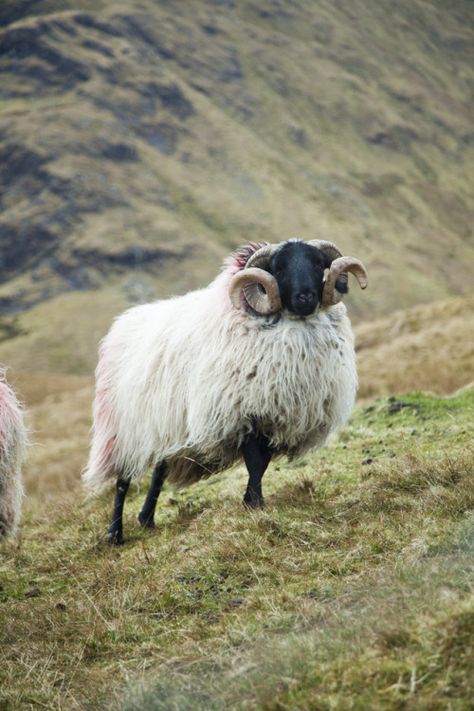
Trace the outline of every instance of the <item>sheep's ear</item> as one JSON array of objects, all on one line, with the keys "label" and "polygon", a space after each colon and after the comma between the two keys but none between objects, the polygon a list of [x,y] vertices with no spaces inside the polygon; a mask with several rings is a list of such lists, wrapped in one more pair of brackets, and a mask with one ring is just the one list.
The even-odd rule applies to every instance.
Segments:
[{"label": "sheep's ear", "polygon": [[250,258],[263,247],[265,246],[265,243],[259,243],[251,242],[241,246],[228,257],[224,260],[224,269],[230,269],[232,274],[235,272],[245,268]]}]

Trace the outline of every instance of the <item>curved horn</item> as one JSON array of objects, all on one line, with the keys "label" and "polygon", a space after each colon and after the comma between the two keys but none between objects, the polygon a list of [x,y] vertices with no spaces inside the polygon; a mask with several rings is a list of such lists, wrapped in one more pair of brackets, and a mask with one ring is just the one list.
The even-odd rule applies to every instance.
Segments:
[{"label": "curved horn", "polygon": [[334,260],[343,256],[342,254],[335,244],[329,241],[321,240],[312,240],[307,242],[310,245],[315,247],[319,249],[329,258],[330,262],[334,261]]},{"label": "curved horn", "polygon": [[326,307],[337,304],[342,299],[342,294],[335,290],[336,279],[343,273],[352,273],[356,277],[361,288],[366,289],[368,282],[368,275],[365,267],[360,260],[353,257],[346,256],[337,258],[332,262],[324,285],[321,302],[321,307]]},{"label": "curved horn", "polygon": [[252,268],[252,267],[263,268],[267,267],[271,258],[273,255],[281,245],[275,244],[267,244],[262,247],[253,253],[248,260],[245,269]]},{"label": "curved horn", "polygon": [[282,308],[278,285],[276,279],[268,272],[262,269],[255,267],[247,267],[235,274],[232,279],[229,285],[229,294],[231,301],[235,308],[242,309],[241,291],[243,290],[245,299],[252,309],[262,315],[269,315],[278,312]]}]

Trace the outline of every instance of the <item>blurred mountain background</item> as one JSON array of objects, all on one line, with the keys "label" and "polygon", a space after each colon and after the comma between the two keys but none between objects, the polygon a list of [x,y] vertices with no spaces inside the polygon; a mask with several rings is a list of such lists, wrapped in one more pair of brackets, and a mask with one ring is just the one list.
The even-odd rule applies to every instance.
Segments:
[{"label": "blurred mountain background", "polygon": [[[264,0],[115,1],[2,0],[0,14],[0,361],[22,370],[90,374],[96,362],[97,344],[114,315],[129,305],[203,286],[217,273],[223,256],[247,240],[280,241],[290,237],[329,239],[367,264],[371,278],[369,291],[350,295],[349,306],[355,323],[378,318],[379,343],[384,344],[393,329],[392,311],[403,333],[419,333],[421,322],[439,327],[427,347],[432,350],[441,331],[449,343],[452,307],[438,304],[454,296],[462,320],[472,314],[472,303],[460,303],[472,290],[474,271],[473,202],[474,193],[472,100],[474,91],[472,7],[471,1],[413,0],[296,1]],[[405,316],[403,309],[415,306],[419,317]]]}]

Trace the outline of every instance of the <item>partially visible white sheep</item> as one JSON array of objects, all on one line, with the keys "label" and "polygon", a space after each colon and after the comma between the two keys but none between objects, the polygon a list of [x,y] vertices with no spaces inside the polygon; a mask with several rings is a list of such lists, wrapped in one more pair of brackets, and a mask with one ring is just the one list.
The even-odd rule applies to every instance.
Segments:
[{"label": "partially visible white sheep", "polygon": [[22,408],[15,394],[5,380],[5,371],[1,370],[0,375],[0,538],[4,537],[15,530],[20,518],[23,492],[21,469],[26,449],[27,437]]},{"label": "partially visible white sheep", "polygon": [[156,467],[151,489],[140,518],[142,525],[153,525],[153,511],[166,472],[172,484],[183,486],[225,468],[243,456],[250,473],[249,485],[244,500],[251,507],[263,505],[260,481],[271,456],[285,453],[292,457],[322,444],[330,433],[340,428],[352,412],[357,386],[352,329],[343,304],[338,302],[347,288],[347,271],[354,272],[363,287],[366,282],[365,268],[356,259],[344,257],[332,243],[291,241],[278,245],[247,245],[227,262],[224,270],[208,287],[179,297],[132,308],[120,316],[102,342],[97,370],[93,436],[89,462],[82,478],[89,489],[98,490],[109,478],[117,479],[116,507],[109,532],[111,543],[122,543],[122,507],[130,480],[139,480],[151,465]]}]

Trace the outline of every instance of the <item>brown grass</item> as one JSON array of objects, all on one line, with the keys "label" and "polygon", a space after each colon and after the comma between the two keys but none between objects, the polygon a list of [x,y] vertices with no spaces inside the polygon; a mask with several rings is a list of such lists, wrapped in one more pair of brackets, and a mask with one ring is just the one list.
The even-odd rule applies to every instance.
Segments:
[{"label": "brown grass", "polygon": [[78,489],[80,480],[80,474],[87,456],[93,392],[92,379],[87,377],[44,374],[19,373],[12,373],[10,379],[27,408],[27,417],[31,444],[24,472],[24,477],[27,495],[26,506],[42,504],[47,500],[60,500]]},{"label": "brown grass", "polygon": [[355,329],[358,354],[358,367],[360,382],[359,396],[365,398],[380,394],[399,393],[415,390],[422,390],[442,394],[450,393],[474,380],[474,299],[470,297],[420,306],[397,312],[386,318],[359,324]]}]

